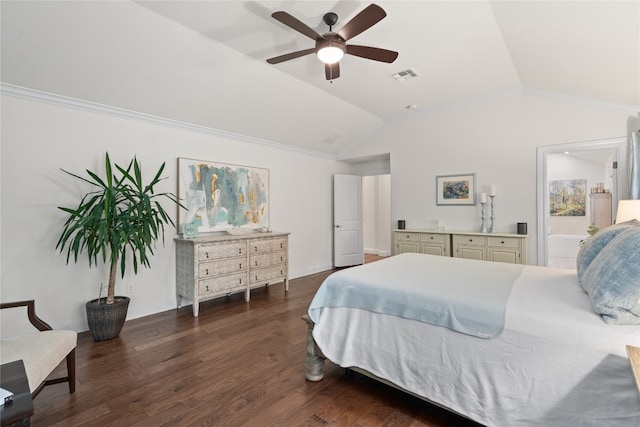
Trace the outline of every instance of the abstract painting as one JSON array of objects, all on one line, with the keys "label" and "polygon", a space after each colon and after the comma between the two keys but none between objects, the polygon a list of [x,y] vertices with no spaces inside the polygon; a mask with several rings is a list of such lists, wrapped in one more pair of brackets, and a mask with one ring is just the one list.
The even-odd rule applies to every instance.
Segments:
[{"label": "abstract painting", "polygon": [[178,158],[178,197],[185,208],[178,211],[178,229],[181,230],[181,224],[192,224],[198,226],[198,232],[223,231],[234,228],[252,229],[267,228],[269,224],[269,169],[182,158]]},{"label": "abstract painting", "polygon": [[568,179],[566,180],[559,180],[549,181],[549,204],[551,216],[586,216],[586,179]]},{"label": "abstract painting", "polygon": [[460,175],[436,176],[436,198],[437,205],[476,205],[476,174],[462,174]]}]

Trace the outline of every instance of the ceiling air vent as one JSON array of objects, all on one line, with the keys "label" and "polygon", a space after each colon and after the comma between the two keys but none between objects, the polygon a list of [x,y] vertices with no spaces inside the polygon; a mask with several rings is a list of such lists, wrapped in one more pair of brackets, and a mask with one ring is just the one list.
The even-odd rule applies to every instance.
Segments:
[{"label": "ceiling air vent", "polygon": [[407,79],[415,78],[419,76],[418,72],[414,69],[406,69],[408,70],[401,71],[392,75],[392,77],[397,80],[395,81],[401,82]]}]

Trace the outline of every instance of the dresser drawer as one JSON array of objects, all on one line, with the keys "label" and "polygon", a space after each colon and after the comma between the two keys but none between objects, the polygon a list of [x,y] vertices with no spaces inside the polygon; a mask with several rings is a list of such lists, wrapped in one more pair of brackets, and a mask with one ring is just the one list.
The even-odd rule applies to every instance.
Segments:
[{"label": "dresser drawer", "polygon": [[203,262],[198,265],[198,278],[204,278],[238,272],[247,270],[248,266],[247,265],[246,258],[237,258],[235,259],[227,259],[216,261]]},{"label": "dresser drawer", "polygon": [[286,249],[286,238],[274,238],[272,239],[259,239],[253,240],[249,242],[249,251],[251,254],[265,252],[278,251]]},{"label": "dresser drawer", "polygon": [[420,240],[421,233],[403,232],[397,232],[396,236],[399,241],[404,241],[419,242]]},{"label": "dresser drawer", "polygon": [[261,282],[267,281],[271,281],[275,279],[285,279],[287,272],[287,268],[285,264],[280,266],[272,267],[261,269],[251,270],[249,279],[251,284]]},{"label": "dresser drawer", "polygon": [[200,262],[210,259],[214,259],[236,257],[246,255],[246,242],[230,242],[232,243],[227,243],[204,245],[198,247],[198,258]]},{"label": "dresser drawer", "polygon": [[487,236],[467,235],[462,234],[460,235],[455,235],[458,245],[470,245],[487,246]]},{"label": "dresser drawer", "polygon": [[250,264],[251,268],[259,268],[280,265],[286,263],[287,259],[287,255],[285,251],[281,251],[277,252],[266,253],[257,255],[251,255],[250,260]]},{"label": "dresser drawer", "polygon": [[246,287],[246,273],[240,273],[238,274],[233,274],[199,281],[199,295],[204,296],[210,294],[223,293],[226,291],[232,291]]},{"label": "dresser drawer", "polygon": [[426,234],[422,234],[420,239],[424,244],[424,242],[439,243],[446,243],[447,240],[449,235],[447,234],[434,234],[428,233]]},{"label": "dresser drawer", "polygon": [[488,236],[488,246],[500,247],[519,248],[521,243],[521,238],[506,237],[492,236]]}]

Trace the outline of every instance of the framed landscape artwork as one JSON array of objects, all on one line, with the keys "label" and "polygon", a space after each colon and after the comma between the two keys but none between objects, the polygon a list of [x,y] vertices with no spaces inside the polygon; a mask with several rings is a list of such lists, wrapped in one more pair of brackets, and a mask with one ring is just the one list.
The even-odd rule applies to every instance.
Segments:
[{"label": "framed landscape artwork", "polygon": [[178,158],[178,197],[186,209],[178,209],[178,231],[182,230],[182,225],[187,224],[201,232],[225,231],[233,228],[254,229],[269,227],[269,169],[183,158]]},{"label": "framed landscape artwork", "polygon": [[445,175],[436,177],[436,205],[476,205],[476,174],[461,174],[459,175]]},{"label": "framed landscape artwork", "polygon": [[551,216],[586,216],[586,179],[568,179],[566,180],[557,180],[549,181],[549,204]]}]

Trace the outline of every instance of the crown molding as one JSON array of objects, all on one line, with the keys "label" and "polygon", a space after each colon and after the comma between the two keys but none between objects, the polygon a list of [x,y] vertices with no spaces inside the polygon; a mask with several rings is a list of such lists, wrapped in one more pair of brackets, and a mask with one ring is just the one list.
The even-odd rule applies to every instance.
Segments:
[{"label": "crown molding", "polygon": [[0,94],[28,100],[50,104],[67,108],[71,108],[83,111],[103,114],[121,118],[131,119],[212,136],[221,137],[258,145],[300,153],[313,156],[327,158],[335,160],[336,156],[329,154],[287,145],[271,141],[190,123],[161,117],[98,103],[46,92],[38,90],[0,82]]}]

